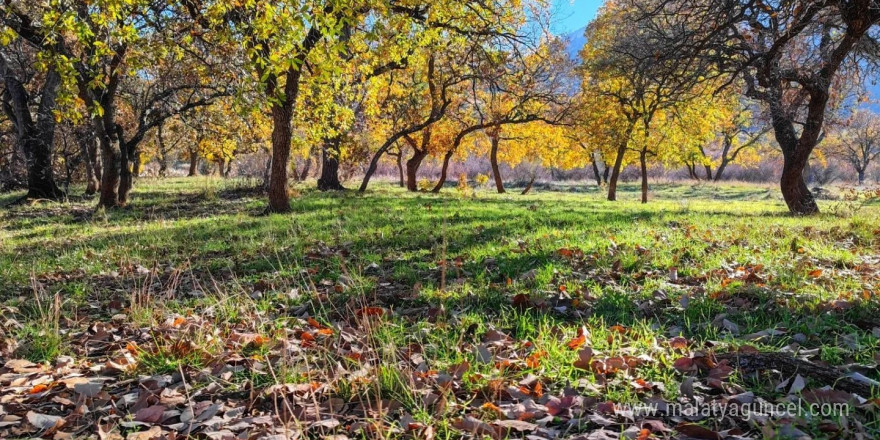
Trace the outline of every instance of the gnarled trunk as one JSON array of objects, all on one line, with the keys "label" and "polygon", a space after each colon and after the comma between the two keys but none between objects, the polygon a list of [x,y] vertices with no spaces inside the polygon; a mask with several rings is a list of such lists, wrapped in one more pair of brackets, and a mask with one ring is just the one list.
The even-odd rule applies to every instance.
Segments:
[{"label": "gnarled trunk", "polygon": [[809,215],[818,213],[819,209],[814,197],[805,183],[803,174],[806,163],[806,159],[802,157],[791,157],[785,156],[783,170],[780,184],[783,197],[790,211],[795,214],[804,215]]},{"label": "gnarled trunk", "polygon": [[414,150],[412,157],[406,162],[407,188],[410,192],[418,191],[417,174],[419,168],[425,157],[427,157],[427,151],[418,150]]},{"label": "gnarled trunk", "polygon": [[322,191],[341,191],[345,189],[340,180],[339,175],[339,164],[340,146],[341,138],[337,138],[325,139],[322,146],[322,158],[321,175],[317,183],[318,189]]}]

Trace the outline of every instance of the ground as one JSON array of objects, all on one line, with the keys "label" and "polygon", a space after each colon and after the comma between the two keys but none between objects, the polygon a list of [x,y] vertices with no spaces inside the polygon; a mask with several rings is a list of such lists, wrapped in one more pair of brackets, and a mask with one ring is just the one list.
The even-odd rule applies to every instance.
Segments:
[{"label": "ground", "polygon": [[[606,202],[597,188],[571,185],[540,189],[528,195],[495,195],[487,189],[410,194],[382,182],[366,193],[323,194],[303,186],[295,190],[292,214],[261,216],[265,203],[252,181],[203,178],[139,181],[127,209],[94,212],[92,199],[62,204],[43,203],[0,209],[0,438],[269,438],[463,438],[694,438],[789,437],[870,438],[880,435],[878,372],[880,329],[877,290],[880,280],[880,204],[876,201],[822,200],[823,215],[806,218],[789,216],[775,186],[680,184],[654,185],[650,204],[640,205],[637,186],[624,186],[618,203]],[[771,404],[783,404],[786,414],[768,414]],[[0,195],[0,207],[19,195]]]}]

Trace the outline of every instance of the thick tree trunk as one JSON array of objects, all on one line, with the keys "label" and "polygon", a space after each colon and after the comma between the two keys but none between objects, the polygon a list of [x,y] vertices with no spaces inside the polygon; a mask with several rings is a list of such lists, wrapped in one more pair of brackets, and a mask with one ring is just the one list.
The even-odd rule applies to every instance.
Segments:
[{"label": "thick tree trunk", "polygon": [[802,158],[793,158],[785,157],[781,181],[781,190],[786,203],[792,213],[802,215],[808,215],[815,214],[819,212],[818,206],[813,195],[809,190],[804,180],[803,175],[806,160]]},{"label": "thick tree trunk", "polygon": [[863,169],[859,169],[861,170],[857,170],[858,178],[858,184],[859,186],[863,186],[865,182],[865,170]]},{"label": "thick tree trunk", "polygon": [[707,181],[711,181],[713,178],[713,174],[712,170],[711,165],[704,165],[704,166],[706,173],[706,179]]},{"label": "thick tree trunk", "polygon": [[48,72],[40,94],[40,102],[35,118],[31,115],[30,98],[24,85],[3,58],[1,63],[4,86],[4,110],[12,121],[17,133],[17,141],[24,156],[27,169],[28,187],[27,198],[56,200],[64,198],[64,193],[55,183],[52,166],[55,127],[56,123],[54,114],[56,98],[61,81],[60,75],[53,69]]},{"label": "thick tree trunk", "polygon": [[490,135],[491,141],[490,161],[497,193],[502,194],[506,192],[504,187],[497,156],[500,141],[500,137],[497,133]]},{"label": "thick tree trunk", "polygon": [[288,170],[292,132],[291,125],[292,115],[291,96],[287,103],[273,105],[271,113],[273,121],[272,142],[272,160],[268,191],[268,202],[267,213],[286,213],[291,211],[288,189]]},{"label": "thick tree trunk", "polygon": [[427,157],[427,151],[414,150],[412,157],[406,162],[407,190],[413,192],[418,191],[418,185],[417,178],[418,170],[425,157]]},{"label": "thick tree trunk", "polygon": [[98,135],[103,168],[102,170],[101,185],[98,207],[111,208],[118,206],[119,202],[118,193],[117,193],[120,180],[121,156],[121,149],[117,140],[104,130],[100,122],[96,124],[96,131]]},{"label": "thick tree trunk", "polygon": [[189,155],[189,167],[187,176],[190,177],[198,176],[199,157],[197,152],[190,148]]},{"label": "thick tree trunk", "polygon": [[440,175],[437,183],[432,190],[433,193],[439,193],[445,184],[448,177],[448,169],[450,162],[451,158],[454,154],[454,150],[449,150],[444,156],[443,164],[442,166]]},{"label": "thick tree trunk", "polygon": [[648,184],[647,169],[646,150],[641,150],[639,158],[640,162],[641,176],[641,201],[643,204],[648,202]]},{"label": "thick tree trunk", "polygon": [[322,146],[322,158],[321,175],[317,183],[318,189],[322,191],[341,191],[346,190],[341,183],[339,176],[339,165],[340,145],[341,139],[337,138],[331,139],[325,139]]}]

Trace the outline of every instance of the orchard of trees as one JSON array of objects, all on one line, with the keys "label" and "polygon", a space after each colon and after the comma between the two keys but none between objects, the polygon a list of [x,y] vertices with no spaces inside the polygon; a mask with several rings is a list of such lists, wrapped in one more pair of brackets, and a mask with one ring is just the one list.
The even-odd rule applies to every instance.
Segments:
[{"label": "orchard of trees", "polygon": [[[103,209],[126,205],[135,180],[150,166],[165,177],[179,164],[191,176],[206,170],[227,177],[246,159],[262,158],[251,172],[264,179],[270,213],[290,211],[289,184],[315,176],[320,191],[367,190],[380,168],[394,169],[402,187],[439,192],[451,177],[450,163],[485,157],[496,191],[505,192],[504,170],[516,166],[562,170],[587,169],[613,202],[624,170],[633,165],[640,176],[643,203],[648,201],[649,168],[684,169],[692,179],[722,181],[733,165],[748,167],[777,158],[781,194],[793,214],[814,214],[819,209],[807,184],[809,171],[831,161],[849,166],[861,186],[880,157],[880,118],[869,109],[866,88],[876,70],[880,5],[876,0],[797,1],[691,0],[609,0],[585,30],[586,44],[572,59],[565,40],[550,33],[552,5],[542,0],[341,1],[183,0],[5,0],[0,7],[0,69],[3,111],[0,122],[0,184],[5,190],[27,189],[27,198],[61,200],[71,195],[70,183],[81,184]],[[425,163],[436,164],[440,174],[424,173]]]}]

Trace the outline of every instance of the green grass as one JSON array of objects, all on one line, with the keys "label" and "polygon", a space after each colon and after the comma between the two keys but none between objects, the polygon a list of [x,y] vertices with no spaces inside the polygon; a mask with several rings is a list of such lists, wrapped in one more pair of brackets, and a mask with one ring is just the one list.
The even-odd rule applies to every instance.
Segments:
[{"label": "green grass", "polygon": [[[375,184],[368,193],[326,194],[300,187],[290,215],[259,216],[266,203],[246,182],[198,178],[138,181],[127,209],[92,212],[92,201],[17,207],[0,213],[0,293],[26,324],[15,331],[20,339],[34,336],[35,315],[22,311],[36,284],[66,299],[62,310],[68,327],[108,321],[121,312],[135,327],[160,328],[170,316],[194,317],[201,323],[197,334],[187,334],[185,351],[163,330],[139,343],[139,375],[202,370],[225,351],[221,340],[242,331],[266,336],[269,345],[232,347],[244,358],[260,360],[279,371],[235,371],[229,384],[326,383],[329,394],[349,399],[391,398],[421,422],[434,424],[443,435],[451,435],[449,421],[485,399],[495,380],[511,386],[533,374],[553,396],[570,385],[597,399],[633,403],[646,395],[630,384],[637,378],[656,384],[655,393],[667,399],[677,399],[683,375],[671,366],[682,354],[664,342],[678,334],[688,339],[691,349],[727,351],[746,345],[774,351],[798,341],[801,349],[820,351],[816,359],[832,365],[875,364],[880,357],[876,335],[880,236],[880,203],[819,202],[828,213],[808,218],[789,216],[775,188],[749,185],[654,184],[649,205],[639,204],[636,186],[623,185],[619,203],[607,202],[594,187],[562,186],[525,195],[481,192],[465,198],[452,189],[441,195],[406,193],[387,184]],[[438,412],[427,407],[415,390],[414,370],[450,371],[463,362],[470,364],[460,383],[469,398]],[[645,361],[625,374],[610,375],[602,391],[597,393],[598,375],[572,366],[578,355],[566,345],[583,325],[590,332],[586,343],[604,357],[643,356]],[[276,356],[291,331],[309,331],[302,318],[309,315],[334,331],[303,350]],[[344,352],[355,347],[376,365],[366,377],[337,375],[337,364],[354,372],[364,364],[334,347],[346,325],[363,333],[356,342],[344,341]],[[513,340],[499,351],[511,356],[512,367],[482,360],[478,347],[491,329],[508,334]],[[24,353],[31,360],[50,361],[63,351],[86,357],[65,339],[72,329],[62,329],[51,346]],[[730,381],[770,400],[781,398],[771,377],[734,377]],[[393,312],[382,317],[354,316],[365,307],[383,307]],[[745,336],[772,328],[781,334],[753,341]],[[420,367],[403,352],[417,346],[425,364]],[[739,328],[737,335],[722,329],[720,314]],[[537,366],[527,366],[519,356],[541,353]],[[876,419],[865,419],[866,428],[880,433]],[[880,380],[875,368],[865,375]],[[680,282],[669,282],[674,269]],[[624,325],[625,335],[611,328]]]}]

